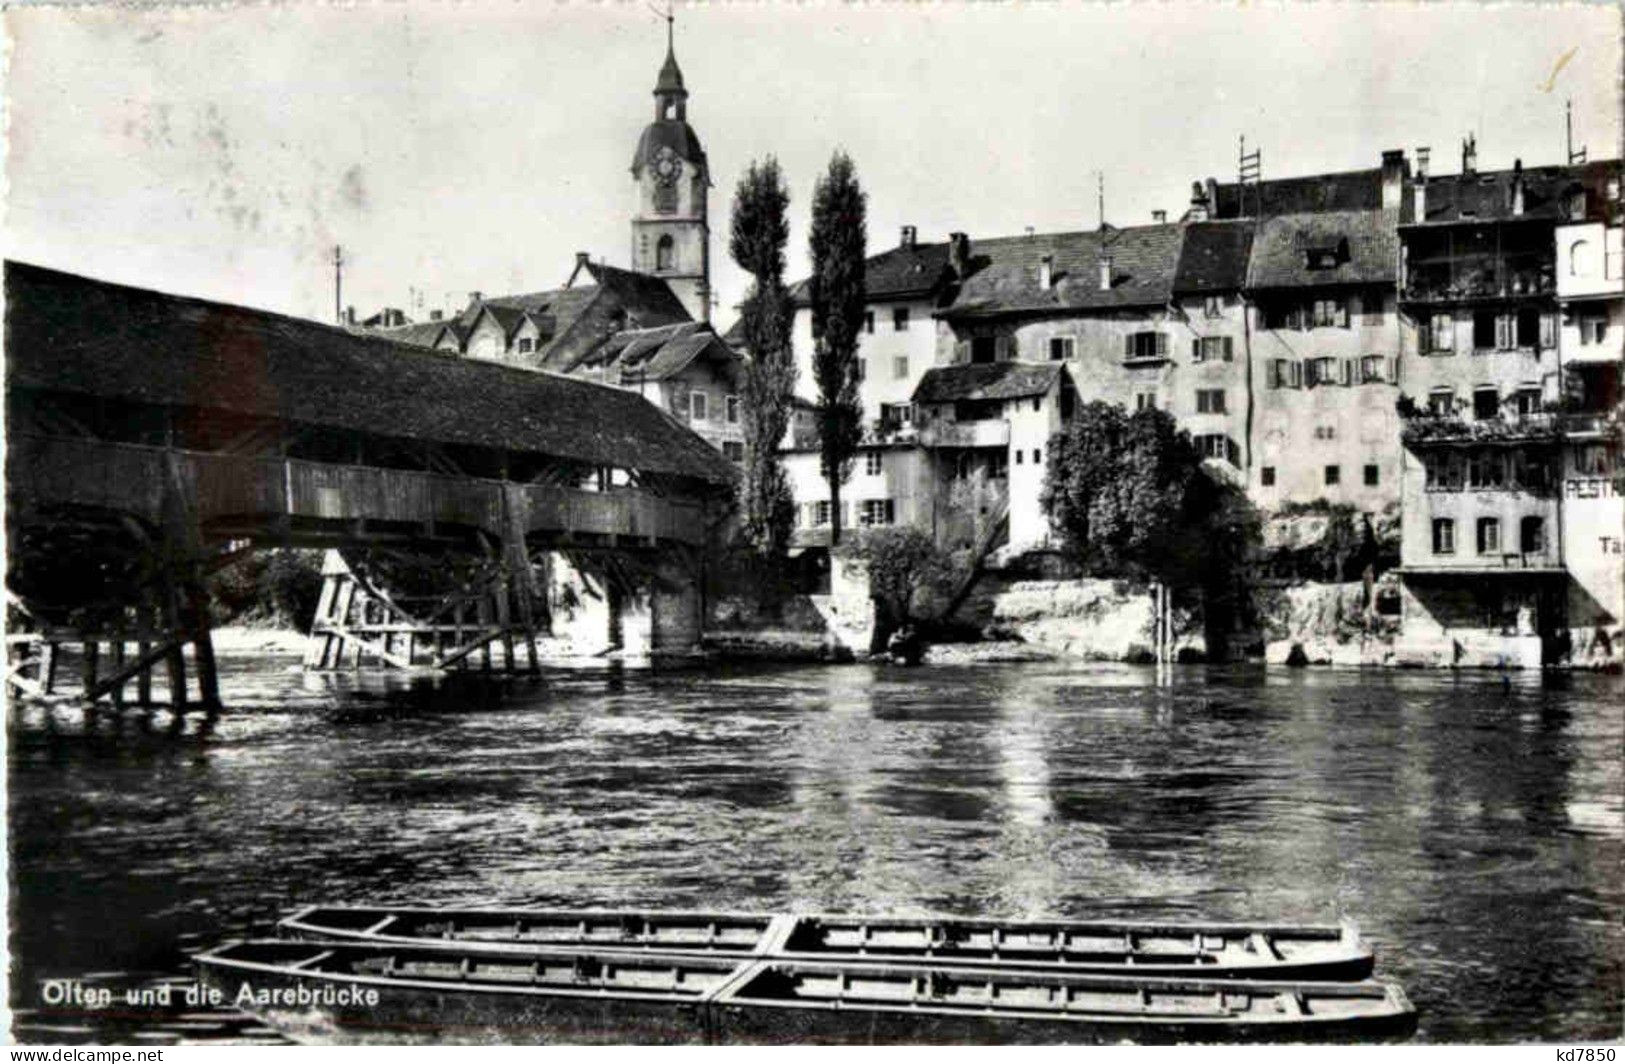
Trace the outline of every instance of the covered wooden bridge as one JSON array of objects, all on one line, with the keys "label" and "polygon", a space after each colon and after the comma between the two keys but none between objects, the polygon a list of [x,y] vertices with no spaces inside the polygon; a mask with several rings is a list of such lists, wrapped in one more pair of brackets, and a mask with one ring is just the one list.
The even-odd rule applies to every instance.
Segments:
[{"label": "covered wooden bridge", "polygon": [[[334,665],[366,653],[391,664],[447,666],[500,647],[513,665],[513,638],[523,636],[532,664],[541,598],[533,559],[552,551],[601,557],[606,573],[662,573],[661,586],[681,585],[683,560],[692,561],[729,503],[734,468],[698,436],[634,393],[560,376],[465,359],[277,314],[101,282],[24,264],[6,263],[8,591],[12,608],[31,619],[37,669],[12,668],[12,687],[28,692],[50,686],[54,643],[70,640],[85,644],[85,694],[118,698],[132,679],[146,692],[150,668],[165,661],[184,698],[183,644],[193,643],[202,700],[216,698],[201,583],[207,573],[260,546],[334,547],[382,563],[328,584],[319,621],[337,629],[308,663]],[[417,616],[375,578],[394,568],[390,555],[455,559],[461,586],[430,596],[428,616]],[[96,660],[104,643],[115,660],[104,670]],[[668,626],[676,633],[694,628],[687,618]]]}]

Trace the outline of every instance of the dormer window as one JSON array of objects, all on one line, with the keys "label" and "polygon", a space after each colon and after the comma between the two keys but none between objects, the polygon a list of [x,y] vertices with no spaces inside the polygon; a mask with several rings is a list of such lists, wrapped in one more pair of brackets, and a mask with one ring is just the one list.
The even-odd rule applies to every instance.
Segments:
[{"label": "dormer window", "polygon": [[1341,238],[1333,242],[1322,241],[1307,245],[1304,249],[1306,268],[1312,270],[1335,269],[1349,260],[1349,246],[1346,238]]}]

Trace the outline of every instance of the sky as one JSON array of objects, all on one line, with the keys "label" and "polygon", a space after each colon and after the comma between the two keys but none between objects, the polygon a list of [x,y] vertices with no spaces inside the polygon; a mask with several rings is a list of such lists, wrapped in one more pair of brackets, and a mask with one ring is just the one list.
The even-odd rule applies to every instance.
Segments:
[{"label": "sky", "polygon": [[[7,7],[5,256],[91,276],[326,320],[333,318],[333,246],[345,248],[344,302],[366,315],[387,304],[424,319],[430,309],[460,310],[475,289],[488,295],[559,287],[581,251],[618,266],[629,264],[633,147],[653,113],[652,88],[665,51],[665,24],[646,2],[290,3],[272,5]],[[1377,166],[1382,150],[1431,145],[1434,173],[1456,170],[1462,136],[1476,132],[1481,169],[1562,162],[1565,101],[1573,100],[1574,138],[1594,159],[1621,155],[1621,10],[1613,5],[1435,3],[947,3],[677,4],[676,50],[690,94],[688,113],[712,164],[712,257],[719,326],[731,323],[748,279],[727,257],[728,213],[736,182],[752,159],[777,155],[791,188],[791,278],[805,274],[809,202],[816,179],[838,147],[852,155],[867,196],[870,253],[896,246],[900,225],[917,225],[922,242],[963,230],[975,238],[1096,227],[1101,180],[1109,223],[1144,224],[1158,208],[1178,218],[1196,178],[1235,179],[1239,136],[1261,149],[1265,177]]]}]

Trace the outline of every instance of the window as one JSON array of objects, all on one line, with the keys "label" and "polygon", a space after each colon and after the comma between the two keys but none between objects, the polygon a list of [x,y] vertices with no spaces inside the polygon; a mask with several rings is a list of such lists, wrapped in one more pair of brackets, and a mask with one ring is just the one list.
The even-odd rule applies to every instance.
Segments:
[{"label": "window", "polygon": [[1460,454],[1454,451],[1432,452],[1425,456],[1424,461],[1427,488],[1431,490],[1460,490],[1463,482],[1463,465]]},{"label": "window", "polygon": [[1541,401],[1541,393],[1538,386],[1522,386],[1514,395],[1515,408],[1519,417],[1530,417],[1540,413]]},{"label": "window", "polygon": [[1360,361],[1360,383],[1381,383],[1386,379],[1385,366],[1386,359],[1380,355],[1368,355],[1362,357]]},{"label": "window", "polygon": [[1607,332],[1607,320],[1605,316],[1594,314],[1583,314],[1578,320],[1580,344],[1586,345],[1603,343]]},{"label": "window", "polygon": [[831,503],[827,500],[821,500],[810,504],[810,517],[809,524],[814,527],[830,525],[831,511]]},{"label": "window", "polygon": [[1475,350],[1483,350],[1495,347],[1505,347],[1504,343],[1497,342],[1502,316],[1489,311],[1476,311],[1473,317],[1473,346]]},{"label": "window", "polygon": [[1024,464],[1024,451],[1020,449],[1015,449],[1015,464],[1020,465]]},{"label": "window", "polygon": [[1473,394],[1473,409],[1475,420],[1490,420],[1498,417],[1500,404],[1499,393],[1493,388],[1481,388],[1475,390]]},{"label": "window", "polygon": [[880,407],[880,418],[883,424],[894,428],[912,424],[914,420],[914,408],[912,403],[883,403]]},{"label": "window", "polygon": [[875,313],[871,310],[864,313],[864,332],[872,335],[875,331]]},{"label": "window", "polygon": [[1380,475],[1379,466],[1375,464],[1366,464],[1363,471],[1364,475],[1364,484],[1368,487],[1374,487],[1379,485]]},{"label": "window", "polygon": [[1439,313],[1433,315],[1427,330],[1427,342],[1423,349],[1434,352],[1448,352],[1453,350],[1454,319],[1450,313]]},{"label": "window", "polygon": [[865,380],[867,375],[866,360],[862,358],[855,359],[854,372],[855,380],[860,382]]},{"label": "window", "polygon": [[691,420],[700,421],[707,419],[707,395],[703,392],[696,391],[690,393],[690,414]]},{"label": "window", "polygon": [[1316,426],[1314,430],[1314,438],[1318,440],[1332,440],[1336,438],[1336,429],[1335,425],[1329,424],[1322,424]]},{"label": "window", "polygon": [[1499,519],[1492,517],[1483,517],[1478,519],[1476,524],[1477,550],[1479,554],[1494,554],[1500,552]]},{"label": "window", "polygon": [[1221,360],[1228,362],[1233,360],[1233,340],[1229,337],[1202,337],[1193,339],[1192,346],[1192,360],[1197,363]]},{"label": "window", "polygon": [[1572,456],[1574,474],[1581,476],[1611,476],[1613,464],[1610,459],[1610,449],[1607,445],[1590,444],[1574,446]]},{"label": "window", "polygon": [[1520,520],[1520,552],[1526,554],[1538,554],[1544,552],[1544,533],[1543,518],[1536,516],[1526,516]]},{"label": "window", "polygon": [[658,273],[673,269],[675,245],[673,237],[667,233],[659,238],[656,248],[656,269]]},{"label": "window", "polygon": [[1295,304],[1269,304],[1262,309],[1263,329],[1275,331],[1289,329],[1298,330],[1303,328],[1304,319],[1301,308]]},{"label": "window", "polygon": [[1303,367],[1301,362],[1284,359],[1275,359],[1267,363],[1268,371],[1268,387],[1273,388],[1297,388],[1302,386]]},{"label": "window", "polygon": [[1042,463],[1042,448],[1035,448],[1032,453],[1032,461],[1034,465],[1038,465]]},{"label": "window", "polygon": [[909,326],[910,310],[907,306],[894,308],[893,313],[893,319],[894,331],[900,332],[907,331]]},{"label": "window", "polygon": [[971,340],[971,362],[976,363],[994,363],[997,358],[997,347],[996,338],[992,336],[977,336]]},{"label": "window", "polygon": [[1202,434],[1194,437],[1193,441],[1204,458],[1232,461],[1233,446],[1225,434]]},{"label": "window", "polygon": [[1520,348],[1536,348],[1541,346],[1541,314],[1537,309],[1527,308],[1518,311],[1516,317],[1516,346]]},{"label": "window", "polygon": [[1432,520],[1432,548],[1434,554],[1446,555],[1454,553],[1454,520],[1446,518]]},{"label": "window", "polygon": [[1135,399],[1135,408],[1137,412],[1156,408],[1156,397],[1154,392],[1141,392],[1136,394]]},{"label": "window", "polygon": [[1168,339],[1167,334],[1151,331],[1145,331],[1125,335],[1125,360],[1132,361],[1167,357]]},{"label": "window", "polygon": [[1264,487],[1271,487],[1275,485],[1276,481],[1276,470],[1274,466],[1266,466],[1261,468],[1261,485]]},{"label": "window", "polygon": [[1224,300],[1222,296],[1206,296],[1204,302],[1204,316],[1208,318],[1219,318],[1223,315]]},{"label": "window", "polygon": [[1452,390],[1447,388],[1441,388],[1432,390],[1428,397],[1428,412],[1434,416],[1447,417],[1454,412],[1454,395]]},{"label": "window", "polygon": [[1340,484],[1340,466],[1336,465],[1328,465],[1324,467],[1324,482],[1326,486],[1336,486]]},{"label": "window", "polygon": [[883,453],[877,450],[866,452],[865,457],[865,471],[868,476],[880,475],[883,470]]},{"label": "window", "polygon": [[724,441],[722,446],[724,457],[731,461],[738,462],[743,462],[744,458],[744,446],[742,442],[738,441]]},{"label": "window", "polygon": [[1196,394],[1197,413],[1225,413],[1225,391],[1221,389],[1199,389]]},{"label": "window", "polygon": [[1307,361],[1305,372],[1305,385],[1309,387],[1330,385],[1335,383],[1337,374],[1336,365],[1336,360],[1330,357],[1319,357]]},{"label": "window", "polygon": [[1313,304],[1313,327],[1348,327],[1349,322],[1347,302],[1339,299],[1316,299]]},{"label": "window", "polygon": [[861,526],[868,527],[892,525],[894,518],[894,504],[891,498],[866,500],[861,503],[859,514],[859,522]]},{"label": "window", "polygon": [[901,380],[907,379],[909,375],[909,361],[906,355],[894,356],[893,363],[893,373],[894,379]]},{"label": "window", "polygon": [[739,397],[736,395],[727,395],[725,398],[725,419],[728,424],[737,424],[739,421]]},{"label": "window", "polygon": [[1052,337],[1049,342],[1049,356],[1051,361],[1058,361],[1071,359],[1075,358],[1075,337]]},{"label": "window", "polygon": [[1472,453],[1468,463],[1468,486],[1476,489],[1504,487],[1506,469],[1504,456],[1500,451],[1491,449],[1482,449]]},{"label": "window", "polygon": [[518,339],[518,349],[519,353],[531,353],[534,349],[534,338],[526,338]]}]

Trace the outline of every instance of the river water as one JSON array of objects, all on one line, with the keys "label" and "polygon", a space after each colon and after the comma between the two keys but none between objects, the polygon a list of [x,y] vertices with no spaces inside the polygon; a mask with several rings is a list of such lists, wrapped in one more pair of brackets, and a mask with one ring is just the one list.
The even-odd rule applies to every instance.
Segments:
[{"label": "river water", "polygon": [[301,676],[284,657],[225,661],[226,712],[209,728],[193,717],[180,734],[66,711],[13,719],[9,756],[14,1006],[38,1006],[41,980],[102,972],[186,972],[184,949],[240,932],[257,913],[317,901],[810,910],[1073,918],[1354,919],[1377,948],[1379,975],[1401,981],[1420,1010],[1422,1041],[1569,1041],[1620,1036],[1625,875],[1625,684],[1620,677],[1182,669],[1163,687],[1148,668],[1023,663],[900,670],[867,666],[727,669],[698,674],[572,673],[500,684]]}]

